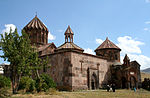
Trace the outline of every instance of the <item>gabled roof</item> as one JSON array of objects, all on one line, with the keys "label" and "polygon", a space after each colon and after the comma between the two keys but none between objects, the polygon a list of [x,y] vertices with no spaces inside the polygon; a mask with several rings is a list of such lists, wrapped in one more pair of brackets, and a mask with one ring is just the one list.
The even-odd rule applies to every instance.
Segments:
[{"label": "gabled roof", "polygon": [[75,44],[71,42],[67,42],[63,44],[56,49],[56,50],[67,49],[77,50],[84,51],[84,50]]},{"label": "gabled roof", "polygon": [[65,30],[65,34],[74,34],[69,25],[68,26],[68,27],[66,31]]},{"label": "gabled roof", "polygon": [[33,29],[38,29],[43,30],[48,32],[48,31],[47,27],[43,24],[37,16],[37,15],[23,28],[26,29],[30,29],[28,30]]},{"label": "gabled roof", "polygon": [[128,54],[126,54],[123,60],[130,60],[128,56],[126,55]]},{"label": "gabled roof", "polygon": [[130,64],[132,66],[141,66],[136,60],[135,61],[131,61]]},{"label": "gabled roof", "polygon": [[52,45],[56,48],[55,44],[53,43],[49,43],[44,45],[43,45],[39,47],[38,46],[38,50],[39,52],[44,50],[50,46],[52,46]]},{"label": "gabled roof", "polygon": [[101,49],[116,49],[121,50],[121,49],[108,39],[108,36],[106,39],[95,51]]}]

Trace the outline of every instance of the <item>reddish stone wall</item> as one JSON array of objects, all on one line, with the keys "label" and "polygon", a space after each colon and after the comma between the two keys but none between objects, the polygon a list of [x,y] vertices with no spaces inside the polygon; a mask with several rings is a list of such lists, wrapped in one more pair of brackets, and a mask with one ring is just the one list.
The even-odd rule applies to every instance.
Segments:
[{"label": "reddish stone wall", "polygon": [[105,58],[110,61],[112,61],[116,60],[120,62],[120,50],[112,49],[100,49],[102,50],[97,50],[96,53],[96,55],[101,56]]},{"label": "reddish stone wall", "polygon": [[[83,53],[73,52],[58,52],[60,53],[55,53],[48,56],[49,60],[49,65],[51,65],[51,67],[49,68],[47,68],[46,73],[47,73],[53,78],[57,85],[58,86],[64,86],[69,87],[73,90],[82,89],[91,89],[91,78],[94,72],[97,77],[97,87],[94,89],[97,89],[103,85],[101,84],[106,84],[109,77],[110,76],[108,70],[109,72],[109,63],[105,60],[95,56],[89,55]],[[88,75],[88,69],[89,71],[89,78]],[[41,72],[42,74],[44,70],[42,70]]]},{"label": "reddish stone wall", "polygon": [[[62,53],[56,53],[48,56],[49,61],[48,62],[48,66],[49,64],[50,68],[47,68],[46,73],[50,75],[56,83],[58,87],[59,86],[69,86],[71,89],[72,83],[72,78],[70,73],[72,72],[71,56],[71,53],[69,52],[64,52]],[[43,72],[42,70],[41,74]]]},{"label": "reddish stone wall", "polygon": [[[102,84],[106,83],[108,79],[108,73],[109,65],[106,60],[96,57],[84,54],[85,53],[81,54],[76,52],[72,52],[71,55],[72,71],[73,76],[72,77],[72,84],[73,88],[72,88],[73,90],[80,89],[91,89],[91,81],[90,83],[92,73],[95,73],[97,75],[98,79],[98,86],[95,88],[98,88],[102,86]],[[88,75],[87,71],[89,67],[89,78]]]},{"label": "reddish stone wall", "polygon": [[45,44],[49,43],[48,42],[48,32],[40,30],[34,29],[32,30],[25,30],[26,32],[29,36],[30,42],[31,40],[31,45],[36,45],[37,46]]}]

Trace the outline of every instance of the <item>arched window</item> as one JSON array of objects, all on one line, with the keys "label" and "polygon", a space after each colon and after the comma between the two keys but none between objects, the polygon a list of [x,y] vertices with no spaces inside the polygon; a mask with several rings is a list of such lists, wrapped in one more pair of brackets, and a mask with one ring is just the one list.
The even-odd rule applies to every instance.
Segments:
[{"label": "arched window", "polygon": [[44,33],[42,33],[42,41],[44,44]]},{"label": "arched window", "polygon": [[115,60],[118,60],[118,57],[116,53],[115,58]]}]

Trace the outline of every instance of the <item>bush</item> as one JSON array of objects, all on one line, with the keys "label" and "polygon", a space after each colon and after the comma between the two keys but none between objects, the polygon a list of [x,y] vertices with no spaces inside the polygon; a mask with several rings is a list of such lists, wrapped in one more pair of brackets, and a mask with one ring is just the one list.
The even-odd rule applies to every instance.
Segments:
[{"label": "bush", "polygon": [[56,88],[56,84],[50,76],[46,74],[42,74],[41,77],[46,84],[47,84],[48,88]]},{"label": "bush", "polygon": [[26,77],[25,76],[21,78],[18,90],[25,90],[27,92],[33,92],[35,89],[35,82],[32,78]]},{"label": "bush", "polygon": [[46,82],[45,84],[42,78],[38,78],[40,79],[36,79],[36,85],[35,85],[37,92],[44,91],[48,90],[46,89],[48,88]]},{"label": "bush", "polygon": [[36,79],[36,86],[37,92],[44,91],[46,92],[49,88],[56,88],[56,84],[54,82],[51,77],[46,74],[42,74],[41,76],[40,74],[40,79]]},{"label": "bush", "polygon": [[48,95],[58,95],[60,93],[54,88],[48,88],[50,89],[46,91],[45,94]]},{"label": "bush", "polygon": [[9,88],[0,88],[0,98],[7,98],[11,96],[11,93],[9,92]]},{"label": "bush", "polygon": [[11,86],[11,80],[8,78],[4,76],[0,75],[0,88],[5,88],[6,87],[10,88]]}]

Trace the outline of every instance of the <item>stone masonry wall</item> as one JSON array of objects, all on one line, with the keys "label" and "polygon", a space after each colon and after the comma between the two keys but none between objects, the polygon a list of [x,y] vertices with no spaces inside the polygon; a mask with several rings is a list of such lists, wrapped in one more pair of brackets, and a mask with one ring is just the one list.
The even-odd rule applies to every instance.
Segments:
[{"label": "stone masonry wall", "polygon": [[91,76],[88,77],[87,69],[88,71],[88,68],[91,74],[95,72],[98,77],[98,87],[96,88],[100,88],[102,85],[103,84],[107,82],[108,78],[108,72],[109,66],[107,62],[107,60],[102,59],[98,57],[86,54],[85,53],[81,54],[76,52],[72,52],[71,55],[72,71],[72,88],[73,90],[80,89],[91,89],[91,87],[90,80]]},{"label": "stone masonry wall", "polygon": [[[58,86],[65,86],[71,88],[72,86],[72,77],[70,77],[70,74],[72,70],[71,57],[71,53],[69,52],[62,52],[60,53],[56,53],[48,56],[48,64],[50,67],[51,68],[46,68],[46,72],[45,73],[49,74],[53,79],[57,85]],[[44,69],[43,67],[43,71],[44,73]]]},{"label": "stone masonry wall", "polygon": [[85,53],[71,52],[58,52],[60,53],[55,53],[48,56],[49,60],[49,61],[48,65],[52,65],[51,66],[50,68],[46,68],[45,72],[44,71],[44,66],[42,72],[43,74],[43,72],[49,74],[53,79],[56,82],[57,86],[65,86],[71,88],[71,90],[89,89],[91,89],[91,82],[92,74],[95,73],[97,77],[97,84],[94,85],[96,85],[96,89],[101,88],[103,84],[107,84],[107,82],[109,78],[109,66],[110,64],[105,60],[97,56],[91,55]]}]

